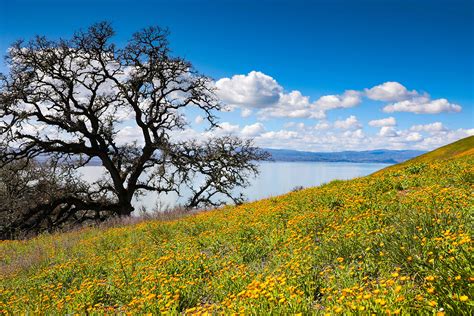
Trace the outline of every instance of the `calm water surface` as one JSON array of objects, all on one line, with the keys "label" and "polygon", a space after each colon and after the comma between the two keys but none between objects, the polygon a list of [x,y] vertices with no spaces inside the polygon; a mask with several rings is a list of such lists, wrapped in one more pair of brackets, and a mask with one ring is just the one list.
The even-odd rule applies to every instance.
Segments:
[{"label": "calm water surface", "polygon": [[[297,186],[309,187],[318,185],[329,182],[336,179],[350,179],[367,175],[386,167],[391,164],[371,163],[337,163],[315,162],[262,162],[260,165],[260,173],[256,178],[251,180],[251,184],[248,188],[236,190],[236,192],[243,192],[249,201],[280,195],[290,191]],[[158,195],[155,193],[148,193],[144,196],[140,197],[133,202],[136,209],[143,207],[149,210],[163,209],[175,206],[186,201],[188,196],[187,192],[181,192],[182,197],[178,197],[176,194]],[[99,178],[104,171],[103,167],[97,166],[88,166],[80,169],[85,180],[92,182]]]}]

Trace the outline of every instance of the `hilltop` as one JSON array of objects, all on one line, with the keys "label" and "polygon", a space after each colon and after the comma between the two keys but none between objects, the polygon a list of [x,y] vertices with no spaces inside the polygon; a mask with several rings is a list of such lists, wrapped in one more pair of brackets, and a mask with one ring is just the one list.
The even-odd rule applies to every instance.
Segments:
[{"label": "hilltop", "polygon": [[270,314],[385,314],[470,315],[474,314],[473,290],[473,268],[472,217],[474,213],[474,173],[473,136],[369,176],[348,181],[339,181],[235,207],[226,207],[170,221],[149,220],[133,225],[105,229],[89,228],[63,234],[43,235],[27,241],[7,241],[0,243],[0,295],[0,314],[37,313],[51,314],[90,313],[139,313],[202,314],[207,313]]},{"label": "hilltop", "polygon": [[401,169],[410,165],[423,164],[451,159],[460,158],[464,156],[474,156],[474,136],[470,136],[447,145],[441,147],[429,152],[425,153],[403,162],[388,167],[375,173],[380,173],[387,172],[387,170],[394,170]]},{"label": "hilltop", "polygon": [[416,157],[408,162],[409,163],[431,162],[439,160],[444,160],[452,158],[461,157],[467,155],[474,155],[474,135],[466,138],[459,140],[455,142],[439,148],[435,150]]}]

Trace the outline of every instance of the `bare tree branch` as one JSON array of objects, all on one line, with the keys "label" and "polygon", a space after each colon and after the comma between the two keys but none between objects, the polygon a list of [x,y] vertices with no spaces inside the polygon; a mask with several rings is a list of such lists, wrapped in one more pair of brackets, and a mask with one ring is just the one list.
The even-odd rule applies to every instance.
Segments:
[{"label": "bare tree branch", "polygon": [[[10,72],[0,78],[0,168],[21,160],[29,161],[41,157],[52,157],[74,171],[93,159],[98,159],[107,172],[107,180],[97,182],[90,188],[90,192],[107,192],[115,202],[111,204],[85,200],[63,196],[48,206],[61,208],[60,214],[69,214],[88,207],[92,210],[106,210],[123,217],[133,211],[132,198],[143,191],[166,192],[179,192],[183,185],[191,189],[194,196],[189,202],[189,207],[222,204],[213,200],[218,194],[239,203],[243,200],[241,196],[234,197],[231,191],[237,186],[247,185],[247,175],[258,173],[254,162],[266,158],[248,142],[228,137],[201,143],[194,141],[179,143],[173,142],[173,135],[187,126],[183,110],[190,107],[200,110],[207,120],[211,129],[217,126],[216,112],[221,109],[212,80],[196,71],[188,61],[171,55],[168,43],[168,30],[157,27],[150,27],[134,34],[125,47],[119,49],[112,41],[114,32],[109,23],[102,22],[78,32],[69,40],[50,40],[44,37],[37,37],[28,42],[18,41],[10,48],[7,58]],[[139,132],[138,142],[126,142],[120,135],[125,125]],[[192,185],[192,178],[200,174],[206,179],[204,184],[196,188]]]}]

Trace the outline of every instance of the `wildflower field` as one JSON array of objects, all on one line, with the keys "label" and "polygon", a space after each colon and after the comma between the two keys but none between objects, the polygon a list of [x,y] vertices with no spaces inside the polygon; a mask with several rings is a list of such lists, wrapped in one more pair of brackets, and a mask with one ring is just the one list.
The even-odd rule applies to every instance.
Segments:
[{"label": "wildflower field", "polygon": [[89,228],[63,234],[43,235],[28,241],[5,241],[0,243],[0,314],[70,314],[157,313],[170,314],[275,314],[280,315],[303,314],[383,314],[470,315],[474,314],[472,229],[474,210],[474,136],[441,149],[445,160],[434,152],[411,162],[389,168],[373,175],[348,181],[334,181],[325,185],[234,207],[227,207],[170,221],[146,221],[138,224],[105,229]]}]

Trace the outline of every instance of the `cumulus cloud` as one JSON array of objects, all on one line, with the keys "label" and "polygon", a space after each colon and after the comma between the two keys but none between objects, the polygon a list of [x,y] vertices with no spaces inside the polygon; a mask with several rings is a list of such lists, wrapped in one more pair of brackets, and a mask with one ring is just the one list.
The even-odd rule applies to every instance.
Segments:
[{"label": "cumulus cloud", "polygon": [[347,130],[350,129],[357,129],[361,127],[361,125],[356,117],[357,116],[352,115],[350,116],[344,120],[338,120],[334,122],[334,127],[341,129]]},{"label": "cumulus cloud", "polygon": [[321,121],[317,123],[314,127],[314,129],[319,130],[325,130],[329,129],[331,125],[330,124],[329,122],[325,121]]},{"label": "cumulus cloud", "polygon": [[123,145],[132,143],[136,142],[139,145],[143,145],[143,135],[141,129],[137,126],[123,126],[117,134],[117,145]]},{"label": "cumulus cloud", "polygon": [[261,134],[265,131],[264,125],[262,123],[258,122],[256,123],[251,125],[247,125],[242,129],[241,134],[242,136],[247,137],[253,137],[257,136]]},{"label": "cumulus cloud", "polygon": [[274,139],[284,140],[286,141],[293,138],[297,138],[298,137],[298,133],[294,131],[282,130],[278,131],[272,131],[264,133],[261,136],[261,138],[266,139],[271,139],[276,140]]},{"label": "cumulus cloud", "polygon": [[448,129],[440,122],[433,122],[435,123],[420,125],[415,125],[410,128],[411,131],[415,131],[419,132],[421,131],[433,133],[434,132],[438,132],[445,131]]},{"label": "cumulus cloud", "polygon": [[227,105],[229,110],[237,108],[241,108],[241,117],[249,117],[252,113],[252,109],[258,109],[257,114],[260,119],[278,118],[305,118],[320,119],[325,117],[328,110],[353,107],[361,103],[361,93],[354,90],[346,90],[342,95],[328,95],[320,97],[318,100],[312,102],[308,96],[304,96],[300,91],[296,90],[285,92],[284,88],[273,78],[261,72],[256,71],[252,71],[246,75],[235,75],[230,78],[222,78],[215,83],[217,90],[217,96]]},{"label": "cumulus cloud", "polygon": [[405,137],[406,141],[411,142],[417,142],[422,140],[423,138],[421,134],[417,132],[412,132],[414,133],[410,133]]},{"label": "cumulus cloud", "polygon": [[[201,133],[187,131],[183,134],[205,137],[213,135],[230,134],[254,138],[259,146],[266,147],[320,151],[361,150],[381,148],[396,149],[419,149],[430,150],[474,133],[474,129],[449,130],[440,122],[422,125],[415,125],[406,129],[397,129],[397,120],[393,116],[378,118],[369,121],[367,125],[379,128],[377,133],[365,134],[359,121],[354,115],[331,122],[326,119],[326,111],[355,107],[361,103],[363,98],[385,102],[384,112],[407,112],[432,114],[444,112],[461,112],[461,106],[451,103],[446,99],[432,99],[429,94],[408,89],[398,82],[388,81],[370,88],[359,90],[347,90],[339,94],[326,95],[314,100],[297,90],[287,91],[272,77],[256,70],[249,73],[221,79],[216,82],[218,96],[233,110],[239,109],[242,117],[256,116],[260,122],[241,127],[229,122],[220,123],[221,128]],[[280,131],[266,128],[266,119],[279,118],[287,119]],[[319,120],[316,124],[297,122],[297,119],[309,119]]]},{"label": "cumulus cloud", "polygon": [[423,136],[419,133],[408,130],[398,130],[393,126],[382,126],[378,134],[381,138],[393,140],[396,142],[401,143],[409,143],[418,142],[422,140],[423,140]]},{"label": "cumulus cloud", "polygon": [[419,94],[414,90],[409,92],[406,87],[401,84],[397,82],[385,82],[385,83],[375,86],[369,89],[365,89],[365,93],[368,98],[373,100],[382,101],[397,101],[406,99],[412,96],[415,96]]},{"label": "cumulus cloud", "polygon": [[384,112],[392,113],[393,112],[410,112],[418,114],[437,114],[443,112],[461,112],[462,107],[456,104],[450,103],[446,98],[431,100],[428,95],[425,95],[387,105],[383,108]]},{"label": "cumulus cloud", "polygon": [[231,78],[222,78],[215,83],[217,90],[217,94],[220,99],[231,106],[241,106],[251,108],[265,108],[277,103],[280,98],[280,93],[284,90],[272,77],[257,71],[252,71],[246,75],[235,75]]},{"label": "cumulus cloud", "polygon": [[287,94],[283,93],[281,94],[279,102],[273,107],[265,109],[260,112],[260,116],[264,118],[274,117],[279,118],[302,118],[321,119],[326,117],[326,111],[339,108],[347,108],[357,106],[361,101],[360,95],[357,91],[349,90],[341,95],[327,95],[320,98],[316,102],[311,102],[308,96],[302,95],[300,91],[293,91]]},{"label": "cumulus cloud", "polygon": [[[420,114],[435,114],[443,112],[461,112],[461,106],[450,102],[446,98],[432,99],[429,94],[407,89],[404,85],[398,82],[390,81],[377,85],[371,88],[367,88],[362,91],[348,90],[341,94],[324,95],[315,101],[311,101],[309,97],[296,90],[288,92],[272,77],[259,71],[252,71],[247,74],[235,75],[229,78],[222,78],[215,83],[218,97],[227,105],[229,110],[240,108],[242,117],[248,117],[253,113],[252,109],[258,110],[257,114],[260,119],[279,118],[303,118],[322,119],[326,117],[326,112],[330,110],[355,107],[361,103],[364,96],[369,99],[378,101],[391,102],[383,108],[384,112],[390,113],[395,112],[410,112]],[[382,125],[372,125],[380,127]]]},{"label": "cumulus cloud", "polygon": [[322,110],[327,110],[341,108],[348,108],[353,107],[357,105],[361,102],[360,92],[353,90],[347,90],[341,95],[326,95],[319,98],[315,103],[316,107]]},{"label": "cumulus cloud", "polygon": [[343,135],[344,137],[351,138],[363,139],[366,136],[360,128],[353,131],[349,130],[344,132]]},{"label": "cumulus cloud", "polygon": [[309,97],[302,95],[300,91],[292,91],[286,94],[282,93],[278,102],[272,107],[267,108],[263,109],[259,112],[259,117],[263,119],[274,118],[312,118],[319,119],[325,117],[325,111],[316,107],[316,106],[309,101]]},{"label": "cumulus cloud", "polygon": [[[328,151],[386,149],[409,149],[430,150],[474,134],[474,129],[461,129],[451,130],[443,126],[444,130],[433,133],[429,132],[423,136],[423,132],[440,129],[438,124],[426,124],[404,129],[398,129],[394,126],[382,126],[377,134],[365,134],[361,128],[342,129],[338,128],[332,128],[337,122],[322,121],[317,124],[327,125],[327,128],[317,128],[313,125],[301,124],[301,122],[290,122],[281,130],[268,130],[263,122],[259,122],[241,127],[238,125],[226,122],[220,124],[222,128],[209,131],[199,132],[190,128],[172,134],[173,139],[182,140],[193,138],[200,140],[231,133],[238,136],[253,138],[258,146],[264,147],[313,151]],[[131,141],[138,136],[140,131],[136,129],[124,128],[120,135]],[[354,122],[356,118],[349,118],[338,122]],[[357,126],[353,123],[346,126]]]},{"label": "cumulus cloud", "polygon": [[446,98],[435,99],[433,100],[427,92],[422,94],[415,90],[410,91],[403,85],[397,82],[385,82],[385,83],[375,86],[369,89],[364,89],[366,97],[373,100],[391,102],[393,103],[384,106],[383,111],[388,113],[397,112],[410,112],[418,114],[435,114],[443,112],[461,112],[461,106],[450,102]]},{"label": "cumulus cloud", "polygon": [[397,137],[399,134],[396,129],[392,126],[382,126],[378,134],[382,137]]},{"label": "cumulus cloud", "polygon": [[394,126],[396,125],[396,119],[393,117],[389,117],[387,118],[380,119],[376,120],[373,120],[369,121],[368,125],[375,127]]},{"label": "cumulus cloud", "polygon": [[350,150],[391,149],[408,149],[431,150],[457,140],[474,134],[474,129],[467,129],[449,130],[445,131],[441,134],[435,134],[427,136],[423,136],[420,132],[412,131],[408,129],[402,130],[398,130],[392,126],[382,127],[380,133],[372,135],[365,134],[361,129],[349,130],[317,130],[308,126],[303,130],[293,131],[285,130],[273,131],[267,132],[255,138],[256,143],[260,146],[264,147],[302,150],[311,151],[333,151]]},{"label": "cumulus cloud", "polygon": [[222,134],[234,134],[238,133],[240,129],[239,125],[235,125],[228,122],[222,122],[224,123],[220,123],[218,128],[213,132],[216,132]]}]

